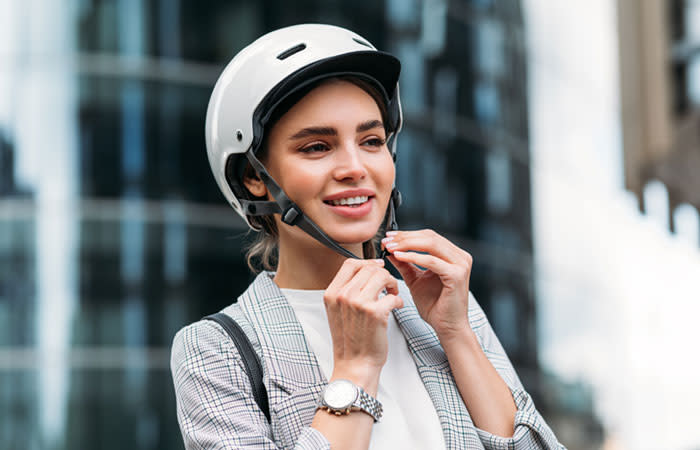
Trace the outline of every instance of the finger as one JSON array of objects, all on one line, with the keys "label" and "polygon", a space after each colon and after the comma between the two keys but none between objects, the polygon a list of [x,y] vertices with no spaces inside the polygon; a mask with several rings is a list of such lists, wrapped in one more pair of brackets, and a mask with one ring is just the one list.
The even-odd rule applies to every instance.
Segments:
[{"label": "finger", "polygon": [[385,271],[385,269],[372,264],[365,264],[346,285],[341,288],[338,293],[338,299],[353,300],[358,299],[362,295],[361,291],[370,279],[379,271]]},{"label": "finger", "polygon": [[363,267],[368,265],[377,266],[384,266],[384,260],[367,260],[349,259],[351,258],[345,260],[334,278],[326,289],[326,296],[330,297],[334,297],[339,290],[343,288]]},{"label": "finger", "polygon": [[406,251],[410,250],[426,252],[455,264],[466,263],[468,254],[450,241],[442,236],[431,230],[418,230],[416,231],[401,231],[382,240],[382,244],[391,254],[395,251]]},{"label": "finger", "polygon": [[380,293],[384,290],[386,290],[388,294],[398,294],[398,282],[387,270],[382,269],[375,272],[372,277],[367,280],[360,293],[361,298],[369,298],[374,300],[378,299]]},{"label": "finger", "polygon": [[408,263],[427,268],[429,270],[440,276],[451,276],[454,272],[454,265],[447,262],[442,259],[432,255],[410,252],[396,251],[393,255],[396,259],[404,263]]},{"label": "finger", "polygon": [[390,254],[396,251],[406,251],[410,250],[426,252],[443,259],[448,262],[455,264],[468,264],[469,260],[469,254],[444,237],[440,235],[432,230],[418,230],[416,231],[399,231],[394,234],[389,235],[382,240],[382,247],[387,249]]},{"label": "finger", "polygon": [[422,271],[411,264],[397,260],[393,255],[387,253],[387,258],[391,263],[399,272],[406,283],[410,285],[418,276]]}]

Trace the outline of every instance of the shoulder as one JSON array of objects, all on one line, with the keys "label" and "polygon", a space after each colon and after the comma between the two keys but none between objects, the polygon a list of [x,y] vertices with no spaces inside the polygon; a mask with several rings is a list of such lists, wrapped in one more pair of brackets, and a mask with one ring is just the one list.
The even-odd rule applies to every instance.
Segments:
[{"label": "shoulder", "polygon": [[[238,349],[231,338],[221,325],[211,320],[202,319],[180,329],[174,336],[171,351],[171,370],[174,375],[182,371],[188,372],[213,369],[220,365],[225,365],[231,368],[238,366],[244,369]],[[248,327],[247,321],[241,319],[237,313],[237,304],[233,304],[221,311],[230,316],[246,331]],[[241,322],[245,322],[244,326]]]},{"label": "shoulder", "polygon": [[206,358],[207,354],[216,353],[224,353],[228,351],[225,347],[225,332],[220,325],[208,320],[200,320],[184,327],[177,332],[173,340],[171,355],[171,365],[174,371],[179,366],[183,364],[193,364]]},{"label": "shoulder", "polygon": [[212,321],[203,319],[181,328],[176,334],[173,340],[173,348],[178,347],[182,347],[187,348],[194,345],[208,344],[207,343],[220,341],[225,332],[219,325]]},{"label": "shoulder", "polygon": [[[178,350],[188,352],[206,350],[215,347],[220,347],[221,341],[227,341],[228,334],[219,324],[211,320],[202,319],[185,326],[178,331],[173,340],[172,348],[174,353]],[[269,276],[267,272],[262,272],[252,281],[238,299],[219,312],[227,314],[242,326],[242,322],[247,322],[241,311],[241,305],[244,300],[254,299],[261,294],[257,292]]]},{"label": "shoulder", "polygon": [[[241,358],[235,344],[220,324],[211,320],[201,319],[180,329],[174,336],[171,349],[171,369],[174,375],[181,369],[205,366],[217,361],[230,363],[237,360],[238,364],[242,366]],[[259,274],[236,301],[220,311],[229,316],[240,326],[251,341],[255,344],[257,340],[251,339],[250,325],[241,308],[241,300],[245,298],[251,298],[256,286],[261,284],[264,274]]]}]

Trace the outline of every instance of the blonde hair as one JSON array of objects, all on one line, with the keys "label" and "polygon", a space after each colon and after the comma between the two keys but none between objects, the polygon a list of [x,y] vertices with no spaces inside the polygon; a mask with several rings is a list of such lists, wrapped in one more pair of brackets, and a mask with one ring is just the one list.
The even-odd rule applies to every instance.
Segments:
[{"label": "blonde hair", "polygon": [[[260,230],[254,240],[246,246],[246,261],[248,266],[253,273],[258,273],[263,270],[273,271],[277,269],[279,254],[279,233],[273,216],[247,216],[250,223],[255,229]],[[322,80],[308,89],[306,93],[324,83],[335,80],[347,81],[361,88],[371,96],[379,107],[383,122],[387,127],[388,121],[388,112],[384,97],[373,83],[356,76],[338,76]],[[372,259],[377,257],[377,250],[386,221],[385,219],[373,238],[363,243],[363,258]],[[258,179],[258,175],[249,163],[245,168],[242,176],[243,180],[250,178]],[[268,154],[267,138],[264,138],[257,158],[263,163]],[[265,201],[267,197],[257,197],[248,192],[247,193],[251,199]],[[287,111],[275,111],[275,116],[277,120]],[[274,126],[275,120],[266,126],[267,131]]]}]

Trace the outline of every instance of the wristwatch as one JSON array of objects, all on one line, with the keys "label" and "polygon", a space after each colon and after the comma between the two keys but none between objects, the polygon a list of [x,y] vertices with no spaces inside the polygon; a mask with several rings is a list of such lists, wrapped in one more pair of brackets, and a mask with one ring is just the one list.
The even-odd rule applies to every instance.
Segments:
[{"label": "wristwatch", "polygon": [[326,386],[320,397],[317,409],[322,409],[336,415],[348,414],[352,411],[362,411],[373,417],[375,423],[382,418],[383,409],[382,404],[376,399],[367,393],[359,386],[346,379],[339,379],[331,382]]}]

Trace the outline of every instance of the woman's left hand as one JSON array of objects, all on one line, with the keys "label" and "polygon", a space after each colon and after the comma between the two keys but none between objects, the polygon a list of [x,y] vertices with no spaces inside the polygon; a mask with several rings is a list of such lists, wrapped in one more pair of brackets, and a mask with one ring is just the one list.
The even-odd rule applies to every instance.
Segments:
[{"label": "woman's left hand", "polygon": [[[431,230],[419,230],[417,231],[390,231],[382,241],[382,248],[386,248],[389,253],[388,258],[401,274],[411,292],[415,304],[421,317],[430,324],[442,340],[467,331],[471,331],[468,320],[469,282],[473,259],[469,253],[461,249],[442,236]],[[427,269],[420,270],[416,265]]]}]

